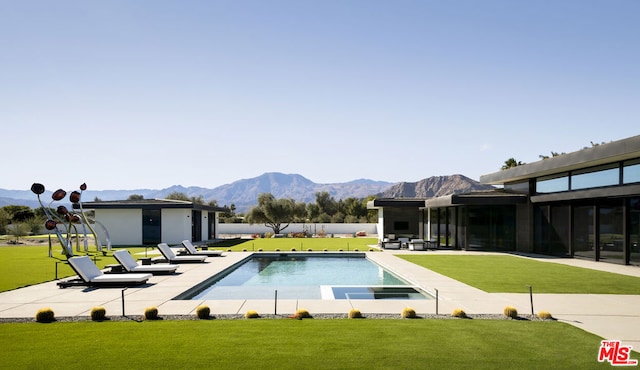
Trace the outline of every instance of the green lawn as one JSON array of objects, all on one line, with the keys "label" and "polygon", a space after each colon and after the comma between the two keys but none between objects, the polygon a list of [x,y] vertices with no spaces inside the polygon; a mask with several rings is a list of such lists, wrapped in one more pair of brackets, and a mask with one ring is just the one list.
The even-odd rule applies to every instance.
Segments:
[{"label": "green lawn", "polygon": [[539,261],[512,256],[498,255],[423,255],[404,255],[399,257],[487,292],[528,293],[527,285],[531,285],[535,293],[551,293],[610,294],[629,294],[636,295],[640,294],[640,278],[553,263]]},{"label": "green lawn", "polygon": [[[0,247],[0,292],[49,281],[55,280],[56,276],[56,267],[58,279],[75,275],[73,271],[66,262],[66,257],[61,254],[61,248],[59,244],[53,246],[52,251],[52,257],[48,257],[48,243],[47,245],[31,246],[18,246]],[[101,268],[108,264],[114,264],[116,261],[111,255],[109,251],[106,256],[95,251],[95,247],[91,247],[91,256],[97,265]],[[144,248],[127,248],[131,253],[144,252]]]},{"label": "green lawn", "polygon": [[200,368],[249,369],[405,369],[423,368],[444,369],[575,369],[610,368],[610,364],[596,362],[601,338],[569,325],[557,322],[490,320],[363,319],[359,320],[337,319],[332,320],[310,319],[301,320],[281,319],[235,320],[54,323],[50,324],[22,323],[0,324],[3,341],[0,351],[0,366],[14,369],[33,368],[85,369]]}]

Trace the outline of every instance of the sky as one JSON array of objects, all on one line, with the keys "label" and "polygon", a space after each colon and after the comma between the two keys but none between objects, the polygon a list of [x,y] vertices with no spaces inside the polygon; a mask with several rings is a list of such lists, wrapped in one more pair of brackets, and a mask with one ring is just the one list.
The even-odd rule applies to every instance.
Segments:
[{"label": "sky", "polygon": [[476,180],[482,175],[497,172],[509,157],[529,164],[552,152],[568,152],[640,134],[640,0],[443,1],[437,0],[249,0],[23,1],[0,0],[0,141],[3,153],[0,189],[28,189],[36,181],[49,188],[77,189],[84,182],[89,190],[160,189],[175,185],[212,188],[269,172],[299,174],[316,183],[341,183],[363,178],[392,182],[415,182],[431,176],[461,174]]}]

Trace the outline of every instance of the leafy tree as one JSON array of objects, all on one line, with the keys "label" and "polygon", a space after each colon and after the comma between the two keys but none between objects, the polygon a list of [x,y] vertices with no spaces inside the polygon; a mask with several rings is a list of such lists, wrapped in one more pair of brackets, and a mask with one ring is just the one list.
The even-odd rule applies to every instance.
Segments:
[{"label": "leafy tree", "polygon": [[46,219],[42,218],[35,217],[27,220],[25,222],[31,234],[34,235],[41,234],[39,233],[43,230],[44,220]]},{"label": "leafy tree", "polygon": [[326,213],[329,215],[335,214],[338,210],[338,205],[334,198],[327,192],[316,192],[316,203],[320,209],[320,213]]},{"label": "leafy tree", "polygon": [[30,218],[35,217],[35,213],[29,206],[15,205],[7,205],[2,208],[9,214],[10,219],[12,223],[17,222],[22,222]]},{"label": "leafy tree", "polygon": [[16,238],[15,240],[16,244],[18,243],[20,238],[28,235],[29,231],[29,226],[25,223],[19,222],[21,223],[15,223],[11,225],[13,226],[9,228],[9,234],[15,237]]},{"label": "leafy tree", "polygon": [[143,200],[145,196],[137,194],[132,194],[126,199],[129,200]]},{"label": "leafy tree", "polygon": [[290,222],[297,217],[296,212],[297,208],[294,201],[291,199],[276,199],[271,193],[264,193],[259,195],[258,200],[258,205],[250,210],[246,217],[247,221],[252,224],[257,223],[264,223],[265,225],[273,230],[274,234],[279,234],[288,227]]},{"label": "leafy tree", "polygon": [[10,216],[8,212],[3,208],[0,208],[0,235],[8,234],[7,233],[7,226],[10,222]]},{"label": "leafy tree", "polygon": [[509,158],[502,167],[501,169],[504,170],[516,167],[522,165],[527,164],[520,161],[516,161],[513,157],[511,158]]}]

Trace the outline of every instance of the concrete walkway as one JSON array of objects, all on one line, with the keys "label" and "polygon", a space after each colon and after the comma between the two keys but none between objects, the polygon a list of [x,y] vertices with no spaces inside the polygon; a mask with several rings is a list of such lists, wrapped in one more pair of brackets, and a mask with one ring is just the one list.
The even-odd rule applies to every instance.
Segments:
[{"label": "concrete walkway", "polygon": [[[104,306],[109,316],[122,315],[124,298],[124,314],[140,317],[146,307],[153,306],[158,307],[160,315],[194,315],[197,305],[206,304],[211,308],[212,314],[243,314],[248,310],[255,310],[262,314],[290,315],[301,307],[313,314],[346,314],[352,308],[358,308],[364,315],[376,313],[399,314],[406,307],[413,307],[419,315],[438,313],[448,315],[458,307],[471,316],[475,314],[501,314],[505,306],[512,305],[523,315],[531,312],[530,294],[487,293],[399,258],[395,254],[478,254],[483,252],[443,251],[412,252],[402,250],[367,253],[370,259],[396,273],[413,284],[434,295],[438,294],[438,300],[300,300],[257,300],[172,300],[179,294],[247,257],[251,252],[224,253],[222,257],[210,257],[205,264],[181,264],[176,275],[153,276],[147,285],[139,287],[121,288],[94,288],[80,287],[58,288],[55,281],[0,293],[0,318],[33,318],[38,308],[51,307],[57,317],[76,316],[88,316],[92,307]],[[617,339],[640,350],[640,295],[537,294],[533,293],[535,311],[549,311],[555,318],[607,339]],[[640,277],[640,267],[626,266],[573,259],[520,255],[521,258],[533,258],[551,263],[559,263]]]}]

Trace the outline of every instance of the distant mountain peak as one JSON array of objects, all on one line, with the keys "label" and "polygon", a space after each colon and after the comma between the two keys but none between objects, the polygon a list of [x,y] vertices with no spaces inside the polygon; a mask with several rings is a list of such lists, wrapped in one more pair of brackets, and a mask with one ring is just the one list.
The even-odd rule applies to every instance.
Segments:
[{"label": "distant mountain peak", "polygon": [[496,189],[492,186],[482,184],[465,176],[458,174],[445,176],[434,176],[415,182],[400,182],[390,187],[378,195],[382,198],[431,198],[455,194],[465,193],[474,191],[489,190]]},{"label": "distant mountain peak", "polygon": [[[161,190],[146,189],[87,191],[83,193],[83,201],[90,201],[96,198],[105,201],[126,199],[131,195],[141,195],[146,199],[162,199],[174,192],[184,193],[189,197],[202,197],[205,201],[216,200],[219,206],[235,204],[237,212],[244,213],[257,204],[257,197],[263,193],[270,193],[277,198],[290,198],[296,201],[308,203],[315,201],[316,193],[325,191],[337,200],[351,198],[363,199],[373,195],[386,198],[428,198],[473,191],[494,189],[494,187],[481,184],[462,175],[434,176],[415,182],[392,183],[367,179],[358,179],[343,183],[318,184],[299,174],[286,174],[278,172],[268,172],[253,178],[240,180],[214,188],[176,185]],[[29,190],[10,190],[0,189],[0,206],[9,205],[26,205],[36,208],[38,204],[34,194]]]}]

